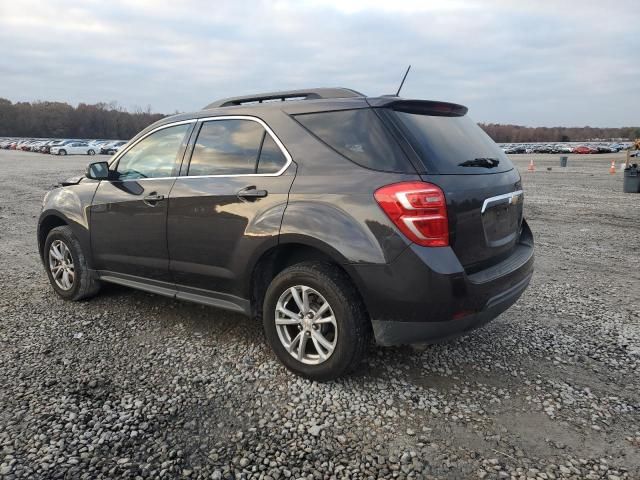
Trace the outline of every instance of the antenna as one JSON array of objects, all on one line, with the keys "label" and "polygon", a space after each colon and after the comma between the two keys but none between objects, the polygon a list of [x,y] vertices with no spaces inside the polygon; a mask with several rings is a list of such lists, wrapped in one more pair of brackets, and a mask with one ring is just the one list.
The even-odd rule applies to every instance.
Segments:
[{"label": "antenna", "polygon": [[402,88],[406,78],[410,70],[411,66],[412,65],[409,65],[403,77],[400,85],[395,96],[399,96],[399,94]]}]

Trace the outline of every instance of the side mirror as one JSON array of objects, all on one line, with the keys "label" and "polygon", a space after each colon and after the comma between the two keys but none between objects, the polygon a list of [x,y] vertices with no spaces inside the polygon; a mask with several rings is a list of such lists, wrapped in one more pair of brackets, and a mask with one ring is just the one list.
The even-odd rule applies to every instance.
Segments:
[{"label": "side mirror", "polygon": [[109,166],[108,162],[104,161],[94,162],[88,165],[85,174],[86,178],[97,180],[105,180],[109,178]]}]

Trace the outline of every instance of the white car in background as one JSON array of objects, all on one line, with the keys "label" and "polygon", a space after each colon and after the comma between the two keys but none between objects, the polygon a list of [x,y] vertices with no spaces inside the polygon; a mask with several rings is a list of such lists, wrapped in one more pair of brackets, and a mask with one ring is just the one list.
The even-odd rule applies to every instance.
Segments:
[{"label": "white car in background", "polygon": [[90,145],[86,142],[77,141],[79,142],[74,142],[68,143],[64,145],[56,146],[51,147],[50,153],[56,155],[78,154],[85,155],[95,155],[96,151],[96,147]]}]

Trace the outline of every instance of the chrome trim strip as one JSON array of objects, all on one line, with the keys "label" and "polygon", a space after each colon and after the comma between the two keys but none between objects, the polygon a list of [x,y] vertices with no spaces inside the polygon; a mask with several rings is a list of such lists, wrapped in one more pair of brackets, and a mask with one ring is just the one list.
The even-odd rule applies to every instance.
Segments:
[{"label": "chrome trim strip", "polygon": [[488,198],[484,200],[481,211],[481,214],[483,214],[488,206],[493,203],[500,202],[498,201],[509,199],[509,203],[512,203],[512,198],[520,196],[524,194],[523,190],[516,191]]},{"label": "chrome trim strip", "polygon": [[152,130],[132,144],[127,146],[127,149],[119,152],[109,165],[117,162],[125,153],[138,143],[150,135],[162,129],[182,124],[223,120],[247,120],[256,122],[260,124],[272,138],[287,160],[284,166],[278,172],[266,174],[251,173],[247,174],[212,175],[192,176],[185,175],[181,176],[161,177],[134,179],[124,179],[123,182],[128,181],[154,180],[212,178],[247,177],[274,177],[282,175],[287,169],[293,161],[291,156],[284,145],[269,126],[261,118],[245,115],[226,115],[221,116],[197,118],[164,124]]}]

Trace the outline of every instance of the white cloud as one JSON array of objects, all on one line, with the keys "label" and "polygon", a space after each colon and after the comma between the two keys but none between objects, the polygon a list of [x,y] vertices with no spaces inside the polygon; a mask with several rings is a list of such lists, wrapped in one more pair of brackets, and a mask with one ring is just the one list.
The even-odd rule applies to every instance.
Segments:
[{"label": "white cloud", "polygon": [[561,2],[461,1],[410,1],[394,2],[378,0],[236,1],[227,2],[146,0],[22,0],[11,5],[0,4],[0,96],[15,100],[49,99],[76,102],[116,101],[127,106],[151,104],[156,111],[194,110],[217,98],[252,92],[313,86],[347,86],[373,95],[394,92],[407,64],[414,65],[402,93],[406,96],[449,100],[467,104],[476,120],[543,125],[584,124],[613,126],[638,123],[640,65],[637,61],[638,34],[624,25],[640,25],[640,4],[631,0],[619,0],[616,13],[600,2],[569,0]]}]

